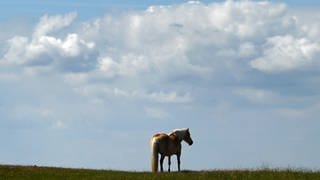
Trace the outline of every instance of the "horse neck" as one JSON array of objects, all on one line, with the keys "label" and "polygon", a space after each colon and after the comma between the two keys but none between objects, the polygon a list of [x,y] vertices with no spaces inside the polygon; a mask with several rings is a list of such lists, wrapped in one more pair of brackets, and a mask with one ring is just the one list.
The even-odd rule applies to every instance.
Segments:
[{"label": "horse neck", "polygon": [[169,134],[170,141],[171,139],[172,141],[177,143],[181,143],[182,139],[173,132]]}]

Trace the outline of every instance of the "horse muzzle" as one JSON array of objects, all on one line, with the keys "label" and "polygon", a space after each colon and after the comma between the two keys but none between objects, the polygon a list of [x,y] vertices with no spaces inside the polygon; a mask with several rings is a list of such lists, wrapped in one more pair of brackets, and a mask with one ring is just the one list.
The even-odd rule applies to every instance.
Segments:
[{"label": "horse muzzle", "polygon": [[193,141],[191,141],[189,142],[188,143],[190,147],[193,143]]}]

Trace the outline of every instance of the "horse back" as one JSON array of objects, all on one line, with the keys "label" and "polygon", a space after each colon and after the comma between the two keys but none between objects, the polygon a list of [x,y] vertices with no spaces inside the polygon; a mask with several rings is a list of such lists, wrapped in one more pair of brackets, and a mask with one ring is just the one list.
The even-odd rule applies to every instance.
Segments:
[{"label": "horse back", "polygon": [[172,135],[168,135],[163,133],[159,133],[154,135],[153,134],[153,139],[158,143],[159,149],[159,153],[166,155],[176,154],[176,153],[180,152],[181,146],[181,144],[177,141],[176,137]]},{"label": "horse back", "polygon": [[153,138],[160,139],[166,139],[170,137],[166,134],[162,133],[158,133],[156,134],[155,135],[154,133]]}]

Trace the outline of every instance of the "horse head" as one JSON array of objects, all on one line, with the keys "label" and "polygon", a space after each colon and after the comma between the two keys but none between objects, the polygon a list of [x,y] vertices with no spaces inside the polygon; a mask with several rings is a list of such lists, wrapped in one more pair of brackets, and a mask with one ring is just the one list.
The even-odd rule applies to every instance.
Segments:
[{"label": "horse head", "polygon": [[177,129],[173,131],[175,132],[173,132],[179,139],[184,141],[190,145],[194,144],[193,143],[193,141],[190,134],[189,128],[185,128],[187,129]]},{"label": "horse head", "polygon": [[185,134],[185,136],[183,140],[189,144],[190,145],[194,144],[193,143],[193,141],[190,134],[189,128],[187,128]]}]

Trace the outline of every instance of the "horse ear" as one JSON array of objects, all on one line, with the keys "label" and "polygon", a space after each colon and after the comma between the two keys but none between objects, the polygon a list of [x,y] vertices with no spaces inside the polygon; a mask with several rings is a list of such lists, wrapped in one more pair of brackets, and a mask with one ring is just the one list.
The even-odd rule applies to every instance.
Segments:
[{"label": "horse ear", "polygon": [[187,128],[187,131],[189,131],[189,128]]}]

